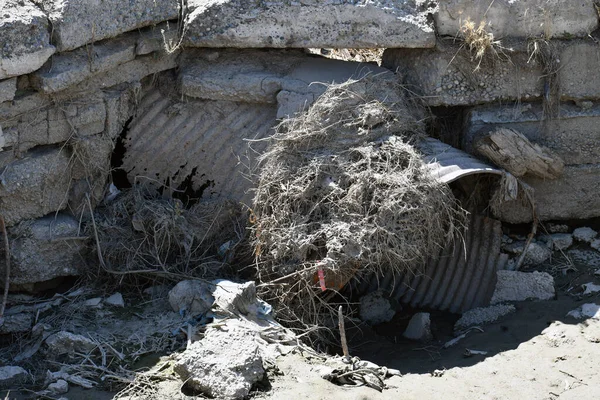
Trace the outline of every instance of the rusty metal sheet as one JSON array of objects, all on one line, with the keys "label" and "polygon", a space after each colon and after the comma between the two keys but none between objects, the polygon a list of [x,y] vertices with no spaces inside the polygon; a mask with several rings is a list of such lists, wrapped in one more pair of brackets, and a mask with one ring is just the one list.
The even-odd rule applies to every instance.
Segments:
[{"label": "rusty metal sheet", "polygon": [[495,288],[497,271],[504,269],[508,260],[508,256],[500,252],[502,233],[500,221],[472,214],[469,227],[466,231],[463,240],[459,240],[453,245],[441,250],[435,257],[431,257],[423,267],[414,269],[422,272],[415,274],[409,272],[402,276],[394,276],[390,274],[383,276],[372,276],[353,283],[351,289],[354,294],[365,294],[380,289],[384,295],[415,308],[426,308],[459,313],[475,308],[488,305]]},{"label": "rusty metal sheet", "polygon": [[423,139],[418,147],[423,155],[423,159],[427,165],[426,167],[434,178],[444,183],[449,183],[466,176],[476,174],[491,174],[503,176],[505,172],[478,159],[463,151],[446,144],[436,139],[430,138]]},{"label": "rusty metal sheet", "polygon": [[227,101],[214,101],[172,98],[164,95],[157,89],[147,91],[141,99],[136,117],[131,121],[127,135],[122,168],[127,172],[130,182],[144,180],[162,183],[168,182],[171,187],[176,188],[187,179],[192,183],[194,190],[204,189],[202,198],[226,197],[239,201],[249,201],[248,191],[252,185],[247,176],[249,171],[246,166],[251,165],[254,155],[266,146],[266,142],[249,142],[249,140],[267,138],[276,123],[276,105],[242,103]]}]

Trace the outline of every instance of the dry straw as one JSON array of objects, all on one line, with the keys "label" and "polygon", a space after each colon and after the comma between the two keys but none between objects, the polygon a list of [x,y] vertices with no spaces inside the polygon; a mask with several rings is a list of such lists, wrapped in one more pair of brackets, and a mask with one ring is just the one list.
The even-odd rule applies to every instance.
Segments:
[{"label": "dry straw", "polygon": [[[275,305],[281,320],[303,329],[315,329],[324,325],[333,325],[337,306],[327,294],[340,289],[349,280],[373,273],[398,275],[413,272],[429,256],[448,244],[464,223],[465,212],[457,205],[448,187],[433,180],[424,169],[421,157],[414,146],[424,129],[420,110],[406,98],[404,91],[390,75],[374,76],[329,86],[325,93],[305,112],[282,122],[271,140],[270,148],[260,157],[261,168],[260,179],[254,201],[254,233],[258,272],[264,299]],[[325,296],[321,294],[323,286],[328,289]],[[326,278],[319,281],[320,271]]]}]

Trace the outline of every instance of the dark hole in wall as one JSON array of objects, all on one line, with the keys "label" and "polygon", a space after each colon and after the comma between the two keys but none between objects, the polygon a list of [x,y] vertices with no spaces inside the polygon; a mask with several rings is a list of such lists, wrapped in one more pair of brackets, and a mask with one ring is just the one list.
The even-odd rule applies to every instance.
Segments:
[{"label": "dark hole in wall", "polygon": [[124,189],[131,188],[132,185],[127,176],[127,172],[122,168],[124,156],[125,156],[127,135],[129,130],[129,126],[133,118],[133,116],[126,121],[123,129],[117,139],[114,150],[111,156],[111,176],[113,184],[119,189]]},{"label": "dark hole in wall", "polygon": [[452,107],[431,107],[430,109],[432,116],[428,123],[427,130],[428,135],[454,147],[461,149],[462,137],[462,132],[464,125],[467,107],[457,106]]},{"label": "dark hole in wall", "polygon": [[[194,167],[190,174],[188,174],[173,192],[172,197],[180,200],[188,207],[197,203],[202,197],[206,189],[214,186],[214,180],[207,180],[199,186],[194,182],[206,176],[204,174],[199,177],[199,179],[193,179],[197,174],[197,167]],[[169,180],[167,180],[167,187]]]}]

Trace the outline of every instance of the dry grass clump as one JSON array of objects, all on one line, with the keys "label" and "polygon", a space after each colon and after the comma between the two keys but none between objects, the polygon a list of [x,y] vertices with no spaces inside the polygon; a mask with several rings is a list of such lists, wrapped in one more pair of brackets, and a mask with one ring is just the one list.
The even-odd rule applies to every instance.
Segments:
[{"label": "dry grass clump", "polygon": [[480,21],[479,25],[469,19],[468,19],[462,23],[459,33],[460,37],[464,40],[464,44],[471,54],[472,61],[478,61],[475,70],[479,70],[484,56],[489,53],[495,56],[499,56],[499,53],[502,53],[504,49],[501,44],[501,41],[495,39],[493,33],[488,32],[486,28],[488,24],[484,21]]},{"label": "dry grass clump", "polygon": [[263,298],[278,308],[281,321],[301,322],[305,329],[324,321],[336,307],[320,296],[319,270],[323,272],[326,289],[338,290],[352,277],[370,273],[399,274],[412,270],[442,246],[447,245],[464,221],[465,213],[457,205],[448,187],[433,180],[424,169],[421,157],[413,145],[423,133],[423,125],[417,109],[406,99],[402,88],[394,81],[376,76],[370,76],[359,80],[331,86],[306,112],[282,122],[272,140],[270,147],[260,158],[261,167],[260,180],[254,201],[254,233],[259,277],[264,283]]},{"label": "dry grass clump", "polygon": [[228,262],[235,248],[243,240],[245,219],[239,205],[229,201],[218,201],[200,202],[186,209],[180,200],[172,198],[161,198],[156,191],[140,186],[135,187],[121,194],[113,201],[97,209],[94,228],[97,233],[102,262],[108,271],[119,274],[132,274],[137,273],[181,279],[195,277],[215,277]]}]

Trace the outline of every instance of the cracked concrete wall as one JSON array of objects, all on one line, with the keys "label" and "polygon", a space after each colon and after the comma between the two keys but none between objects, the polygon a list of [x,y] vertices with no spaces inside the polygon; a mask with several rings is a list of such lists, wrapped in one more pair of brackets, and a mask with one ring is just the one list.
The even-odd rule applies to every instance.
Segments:
[{"label": "cracked concrete wall", "polygon": [[[54,239],[33,234],[22,226],[43,226],[56,214],[71,224],[86,220],[88,195],[93,207],[101,201],[110,180],[110,160],[116,141],[130,120],[122,166],[131,182],[143,176],[177,188],[188,178],[194,188],[208,197],[225,196],[248,202],[252,183],[243,176],[248,139],[265,139],[279,120],[310,106],[329,84],[374,73],[391,80],[399,80],[431,107],[456,107],[466,122],[459,139],[467,151],[477,136],[501,125],[519,130],[531,140],[550,147],[565,159],[565,175],[553,182],[524,178],[535,189],[541,219],[586,218],[600,216],[596,199],[600,193],[600,162],[597,145],[600,91],[598,13],[593,0],[573,2],[496,0],[491,7],[484,1],[442,0],[351,0],[302,1],[180,0],[122,2],[118,0],[6,0],[0,4],[0,209],[12,236],[27,243],[30,249],[43,248]],[[80,268],[62,268],[42,250],[39,265],[58,265],[36,276],[26,253],[14,251],[15,271],[28,271],[14,278],[22,286],[80,272]],[[382,67],[314,56],[301,49],[309,48],[385,48]],[[466,48],[460,32],[467,20],[503,41],[480,62]],[[526,222],[531,214],[515,203],[501,210],[499,217],[509,222]],[[65,246],[66,259],[75,259],[82,246]],[[546,111],[551,100],[559,102],[558,112],[549,119]],[[531,50],[536,44],[552,50],[543,57]],[[264,142],[253,142],[256,151]]]}]

